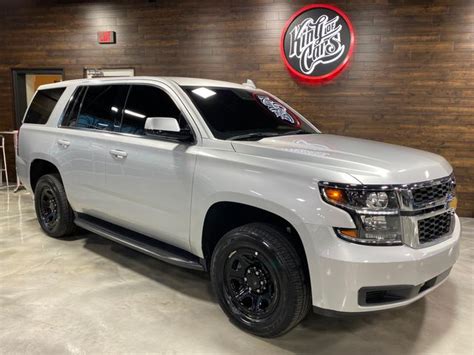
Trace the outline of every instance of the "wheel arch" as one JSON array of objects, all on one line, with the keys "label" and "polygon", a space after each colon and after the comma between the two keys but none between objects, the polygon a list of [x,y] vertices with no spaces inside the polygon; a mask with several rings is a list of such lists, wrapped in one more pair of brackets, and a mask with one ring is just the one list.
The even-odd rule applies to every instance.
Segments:
[{"label": "wheel arch", "polygon": [[269,209],[261,206],[257,206],[233,200],[215,201],[207,210],[202,227],[201,247],[203,256],[208,266],[214,249],[218,241],[229,231],[239,226],[250,223],[266,223],[277,227],[285,231],[285,235],[301,257],[305,273],[309,281],[309,271],[307,258],[302,238],[298,230],[297,224],[294,218],[283,217],[280,213],[276,213],[273,209]]},{"label": "wheel arch", "polygon": [[61,180],[61,175],[56,165],[48,160],[40,158],[36,158],[31,162],[29,170],[29,176],[30,184],[32,192],[34,192],[38,181],[41,177],[47,174],[58,174]]}]

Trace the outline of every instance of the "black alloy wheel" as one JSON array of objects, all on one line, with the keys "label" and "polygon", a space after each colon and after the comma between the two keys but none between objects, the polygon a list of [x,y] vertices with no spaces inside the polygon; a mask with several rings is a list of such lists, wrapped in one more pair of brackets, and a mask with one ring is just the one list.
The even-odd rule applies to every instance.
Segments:
[{"label": "black alloy wheel", "polygon": [[271,266],[271,262],[255,249],[246,248],[242,248],[232,252],[227,259],[224,267],[226,296],[235,308],[250,319],[258,320],[263,319],[272,313],[278,302],[278,287],[276,275],[276,270]]},{"label": "black alloy wheel", "polygon": [[52,237],[62,237],[68,235],[75,231],[74,218],[74,213],[68,202],[65,190],[60,177],[58,174],[49,174],[41,176],[36,185],[34,197],[35,203],[35,208],[38,221],[41,227],[45,233]]},{"label": "black alloy wheel", "polygon": [[53,192],[50,188],[46,187],[46,188],[42,189],[39,203],[40,207],[40,217],[42,221],[42,225],[50,231],[52,231],[58,222],[59,216],[57,202],[55,196]]},{"label": "black alloy wheel", "polygon": [[274,226],[260,223],[253,223],[235,229],[229,232],[219,240],[214,250],[211,262],[211,281],[221,307],[232,322],[242,329],[253,334],[264,337],[273,337],[281,335],[293,328],[305,317],[309,310],[311,304],[310,289],[303,262],[288,238],[295,238]]}]

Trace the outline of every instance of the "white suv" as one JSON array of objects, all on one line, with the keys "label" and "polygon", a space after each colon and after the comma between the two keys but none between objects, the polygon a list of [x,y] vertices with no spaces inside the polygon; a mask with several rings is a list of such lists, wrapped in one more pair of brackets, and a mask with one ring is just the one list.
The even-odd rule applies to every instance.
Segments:
[{"label": "white suv", "polygon": [[406,305],[426,295],[445,280],[459,253],[460,224],[455,212],[455,182],[451,166],[440,156],[423,151],[366,140],[323,134],[301,115],[276,97],[247,83],[242,85],[212,80],[168,77],[136,77],[68,81],[40,87],[29,107],[20,130],[17,168],[21,181],[34,193],[37,216],[42,229],[50,236],[61,237],[73,232],[76,225],[157,258],[183,267],[210,271],[212,284],[222,309],[239,328],[261,336],[278,336],[292,328],[306,315],[310,308],[322,313],[367,312]]}]

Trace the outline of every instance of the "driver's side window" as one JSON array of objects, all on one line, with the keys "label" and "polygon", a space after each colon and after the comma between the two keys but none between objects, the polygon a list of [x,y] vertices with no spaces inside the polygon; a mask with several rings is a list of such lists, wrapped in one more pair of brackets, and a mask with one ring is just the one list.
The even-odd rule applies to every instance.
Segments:
[{"label": "driver's side window", "polygon": [[138,135],[145,135],[144,127],[147,117],[171,117],[177,119],[181,129],[184,130],[190,129],[186,121],[180,110],[166,92],[156,87],[141,85],[132,85],[128,97],[122,117],[120,132]]}]

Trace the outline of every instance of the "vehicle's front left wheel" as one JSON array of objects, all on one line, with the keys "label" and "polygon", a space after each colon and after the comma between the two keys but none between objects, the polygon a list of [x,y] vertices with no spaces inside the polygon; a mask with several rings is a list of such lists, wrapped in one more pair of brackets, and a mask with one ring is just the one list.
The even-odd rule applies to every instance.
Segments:
[{"label": "vehicle's front left wheel", "polygon": [[37,182],[34,193],[35,207],[37,218],[40,225],[44,232],[50,236],[58,238],[66,236],[72,233],[75,228],[73,211],[69,204],[64,187],[58,174],[48,174],[41,177]]},{"label": "vehicle's front left wheel", "polygon": [[264,337],[275,337],[283,334],[298,324],[308,313],[310,306],[310,289],[301,258],[282,230],[266,224],[252,223],[235,229],[227,233],[217,244],[214,250],[211,263],[211,278],[214,291],[222,308],[232,322],[242,329],[256,335]]}]

